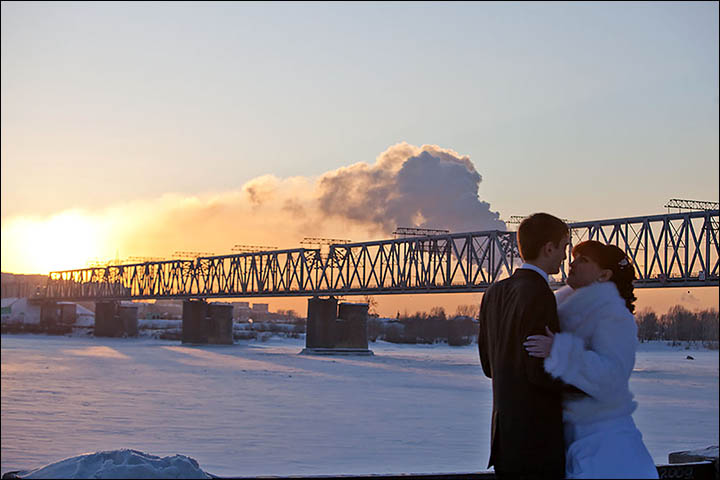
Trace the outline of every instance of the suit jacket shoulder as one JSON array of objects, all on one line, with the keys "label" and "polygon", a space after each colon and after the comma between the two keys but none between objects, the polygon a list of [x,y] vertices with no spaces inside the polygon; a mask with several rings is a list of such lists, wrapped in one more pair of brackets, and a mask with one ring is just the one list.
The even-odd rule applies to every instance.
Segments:
[{"label": "suit jacket shoulder", "polygon": [[548,284],[538,273],[528,269],[517,269],[512,276],[494,284],[489,288],[483,298],[488,297],[488,304],[493,304],[496,308],[499,300],[503,305],[514,305],[518,307],[537,305],[538,303],[555,305],[555,298],[553,293]]}]

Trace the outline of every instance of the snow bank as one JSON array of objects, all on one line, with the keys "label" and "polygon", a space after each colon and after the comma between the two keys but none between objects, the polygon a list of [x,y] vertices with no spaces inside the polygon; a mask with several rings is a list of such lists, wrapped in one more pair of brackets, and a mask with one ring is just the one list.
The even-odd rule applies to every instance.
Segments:
[{"label": "snow bank", "polygon": [[213,477],[199,468],[198,462],[192,458],[182,455],[159,457],[135,450],[127,449],[105,451],[82,455],[66,459],[34,470],[17,473],[22,479],[53,479],[57,478],[76,479],[96,478],[101,479],[115,479],[119,478],[136,479],[191,479],[198,478],[205,479]]},{"label": "snow bank", "polygon": [[[446,344],[410,345],[380,341],[370,344],[374,357],[332,357],[297,354],[305,347],[305,340],[274,336],[263,341],[244,341],[231,345],[186,346],[174,340],[16,334],[2,336],[2,442],[0,472],[26,470],[87,452],[111,451],[123,446],[164,456],[181,453],[197,460],[204,471],[224,477],[245,476],[309,475],[484,472],[489,454],[493,383],[481,372],[476,345],[452,348]],[[690,351],[657,341],[639,352],[629,386],[639,404],[633,417],[656,464],[667,464],[669,452],[699,449],[718,444],[718,350]]]},{"label": "snow bank", "polygon": [[718,446],[710,446],[703,449],[697,449],[670,453],[668,459],[670,463],[682,463],[691,462],[712,461],[717,462],[720,454]]}]

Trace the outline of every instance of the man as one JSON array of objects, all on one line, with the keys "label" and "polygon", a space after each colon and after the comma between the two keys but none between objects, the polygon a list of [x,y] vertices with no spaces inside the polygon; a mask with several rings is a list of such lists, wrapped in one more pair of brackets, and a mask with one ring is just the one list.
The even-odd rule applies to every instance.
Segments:
[{"label": "man", "polygon": [[546,334],[546,327],[555,332],[559,331],[556,300],[549,286],[548,274],[557,274],[565,258],[569,239],[569,228],[562,220],[545,213],[537,213],[522,221],[517,233],[520,254],[525,263],[509,278],[492,285],[484,294],[481,305],[478,344],[481,363],[485,375],[492,379],[493,401],[491,436],[491,452],[488,467],[493,466],[498,478],[563,478],[565,474],[565,450],[562,419],[562,390],[567,387],[544,371],[542,359],[529,356],[523,345],[529,335]]}]

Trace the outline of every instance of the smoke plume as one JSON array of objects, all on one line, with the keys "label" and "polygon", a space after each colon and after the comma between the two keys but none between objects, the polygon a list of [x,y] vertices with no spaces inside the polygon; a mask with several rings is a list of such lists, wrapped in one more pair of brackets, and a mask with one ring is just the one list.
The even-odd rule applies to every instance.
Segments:
[{"label": "smoke plume", "polygon": [[[316,178],[303,177],[281,178],[270,175],[255,178],[236,190],[202,197],[167,194],[154,199],[143,199],[101,210],[73,210],[71,217],[66,211],[44,218],[13,217],[2,222],[2,270],[19,273],[46,273],[51,270],[82,268],[92,259],[105,260],[138,256],[171,258],[176,251],[194,251],[228,255],[235,244],[287,248],[297,248],[304,237],[320,237],[361,241],[390,237],[396,226],[447,229],[454,232],[506,229],[488,203],[479,199],[479,188],[482,178],[468,157],[434,145],[415,146],[402,142],[381,153],[373,163],[359,163],[328,172]],[[44,243],[44,263],[39,264],[38,249],[22,239],[47,236],[83,239],[83,243]],[[74,256],[67,255],[75,247]]]},{"label": "smoke plume", "polygon": [[478,189],[482,178],[467,156],[461,156],[456,152],[433,145],[418,147],[402,143],[391,147],[380,155],[373,165],[361,163],[325,174],[320,179],[317,186],[319,194],[318,205],[322,213],[368,225],[386,235],[390,234],[396,226],[441,229],[447,229],[454,232],[505,229],[505,224],[499,220],[499,214],[490,210],[490,205],[478,198]]}]

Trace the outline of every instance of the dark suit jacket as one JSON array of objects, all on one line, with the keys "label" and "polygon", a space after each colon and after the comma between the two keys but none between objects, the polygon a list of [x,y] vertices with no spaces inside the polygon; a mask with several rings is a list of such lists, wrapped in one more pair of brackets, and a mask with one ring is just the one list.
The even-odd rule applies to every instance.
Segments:
[{"label": "dark suit jacket", "polygon": [[493,401],[491,436],[491,453],[488,467],[494,465],[496,472],[512,473],[557,472],[557,479],[565,476],[565,450],[562,419],[562,391],[565,384],[556,380],[544,371],[542,359],[529,356],[523,345],[528,335],[545,334],[545,325],[555,332],[559,330],[556,300],[546,281],[537,272],[526,269],[517,269],[512,276],[493,285],[484,294],[481,305],[478,344],[481,363],[485,375],[492,379]]}]

